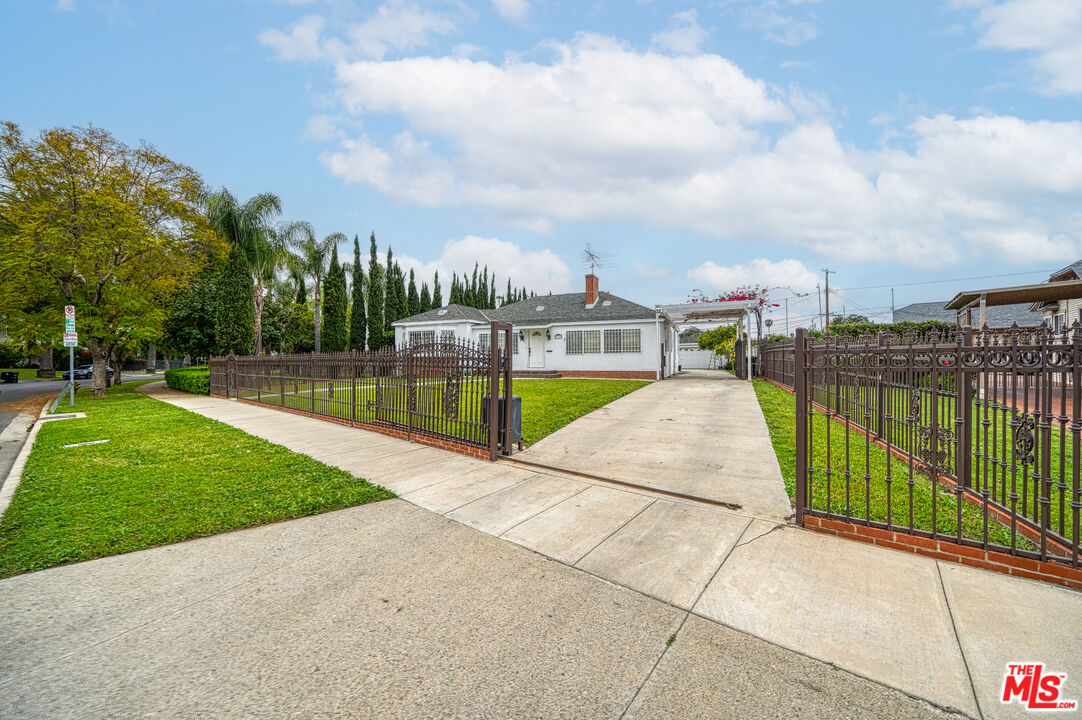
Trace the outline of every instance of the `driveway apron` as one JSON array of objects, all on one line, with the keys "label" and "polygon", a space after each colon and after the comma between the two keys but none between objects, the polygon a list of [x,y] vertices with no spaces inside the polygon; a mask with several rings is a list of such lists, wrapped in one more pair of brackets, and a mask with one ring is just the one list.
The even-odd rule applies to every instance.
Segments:
[{"label": "driveway apron", "polygon": [[724,371],[693,370],[681,372],[666,381],[654,383],[580,418],[515,456],[522,460],[701,498],[739,505],[742,513],[782,521],[793,513],[762,413],[751,385]]}]

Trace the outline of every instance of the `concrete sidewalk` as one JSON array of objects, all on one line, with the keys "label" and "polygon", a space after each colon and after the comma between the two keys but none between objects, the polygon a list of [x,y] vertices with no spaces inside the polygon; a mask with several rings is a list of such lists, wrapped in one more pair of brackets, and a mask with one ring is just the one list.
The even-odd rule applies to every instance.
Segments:
[{"label": "concrete sidewalk", "polygon": [[945,714],[919,700],[706,620],[468,528],[398,499],[17,577],[0,582],[0,718],[435,718],[713,718],[728,717],[935,718]]},{"label": "concrete sidewalk", "polygon": [[230,424],[388,487],[409,502],[495,536],[525,546],[559,562],[705,618],[973,717],[1022,716],[1021,707],[1000,705],[998,695],[1006,662],[1043,660],[1052,671],[1068,673],[1067,698],[1082,698],[1082,594],[1023,580],[825,536],[780,523],[568,476],[470,459],[368,432],[241,403],[151,389],[155,397]]},{"label": "concrete sidewalk", "polygon": [[782,521],[793,513],[764,419],[751,385],[722,370],[685,370],[662,382],[656,382],[573,421],[517,455],[520,459],[737,505],[747,514]]}]

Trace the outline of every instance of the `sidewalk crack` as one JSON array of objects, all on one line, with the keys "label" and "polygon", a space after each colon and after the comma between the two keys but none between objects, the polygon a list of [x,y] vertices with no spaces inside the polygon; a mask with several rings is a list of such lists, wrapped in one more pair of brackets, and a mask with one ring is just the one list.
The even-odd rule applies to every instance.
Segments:
[{"label": "sidewalk crack", "polygon": [[667,642],[665,647],[660,654],[649,672],[627,703],[617,720],[622,720],[625,716],[642,690],[652,677],[660,663],[671,647],[678,639],[679,634],[686,623],[687,619],[691,615],[691,611],[685,611],[684,616],[676,630],[670,638],[671,642]]},{"label": "sidewalk crack", "polygon": [[947,609],[953,633],[956,641],[966,674],[973,696],[979,718],[984,718],[984,715],[970,669],[964,651],[953,615],[953,611],[950,605],[949,597],[946,590],[940,562],[936,561],[935,563],[945,604]]},{"label": "sidewalk crack", "polygon": [[733,547],[730,553],[743,546],[747,545],[780,529],[787,527],[785,523],[775,525],[768,530],[757,535],[743,542],[739,543]]}]

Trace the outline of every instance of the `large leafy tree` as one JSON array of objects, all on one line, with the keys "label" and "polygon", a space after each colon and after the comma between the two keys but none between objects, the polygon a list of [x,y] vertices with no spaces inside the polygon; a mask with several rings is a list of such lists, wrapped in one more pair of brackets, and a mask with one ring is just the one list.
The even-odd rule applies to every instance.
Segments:
[{"label": "large leafy tree", "polygon": [[255,354],[262,353],[262,319],[265,294],[264,285],[271,280],[282,259],[286,235],[275,230],[271,222],[281,213],[280,197],[271,193],[260,193],[242,204],[224,188],[206,198],[205,208],[207,219],[218,235],[232,247],[236,247],[253,281],[251,297],[254,322],[252,344]]},{"label": "large leafy tree", "polygon": [[349,346],[352,350],[364,351],[366,347],[366,340],[365,277],[362,264],[358,236],[354,236],[354,258],[352,268],[352,297],[350,321]]},{"label": "large leafy tree", "polygon": [[0,125],[0,286],[0,315],[11,316],[27,305],[45,307],[48,325],[61,329],[65,303],[76,306],[77,327],[95,365],[91,389],[96,396],[106,393],[106,359],[125,346],[153,341],[160,337],[170,299],[212,256],[224,253],[200,210],[204,184],[192,168],[176,163],[145,142],[133,149],[99,127],[44,130],[34,141],[26,138],[15,123]]},{"label": "large leafy tree", "polygon": [[328,352],[340,352],[346,349],[348,344],[348,298],[345,271],[338,260],[337,245],[331,249],[331,258],[324,284],[324,319],[321,335],[321,350]]},{"label": "large leafy tree", "polygon": [[333,249],[340,243],[349,240],[341,233],[332,233],[319,242],[316,238],[311,224],[301,222],[296,224],[291,243],[296,250],[304,274],[312,279],[314,346],[315,353],[321,352],[322,310],[323,284]]},{"label": "large leafy tree", "polygon": [[367,282],[367,310],[368,332],[368,345],[370,350],[376,350],[384,346],[385,337],[383,323],[383,316],[385,297],[383,275],[383,269],[378,260],[376,240],[373,232],[370,237],[370,248],[369,271]]},{"label": "large leafy tree", "polygon": [[218,316],[219,294],[217,288],[217,281],[223,269],[223,263],[216,261],[202,270],[190,283],[176,294],[163,329],[163,334],[159,344],[163,350],[177,354],[205,358],[220,353],[216,340],[215,333]]}]

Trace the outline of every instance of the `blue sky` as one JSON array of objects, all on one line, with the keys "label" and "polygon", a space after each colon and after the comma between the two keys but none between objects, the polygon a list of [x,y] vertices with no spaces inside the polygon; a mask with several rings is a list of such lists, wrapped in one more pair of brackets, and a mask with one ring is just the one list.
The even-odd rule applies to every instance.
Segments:
[{"label": "blue sky", "polygon": [[[883,316],[895,287],[895,304],[946,299],[962,289],[1033,282],[1082,255],[1082,2],[1075,0],[970,0],[903,2],[816,0],[572,3],[537,0],[357,3],[343,0],[203,2],[63,0],[7,3],[4,14],[14,32],[1,48],[0,116],[29,130],[94,123],[132,144],[144,139],[242,197],[268,189],[281,195],[285,219],[309,219],[320,233],[375,234],[423,278],[471,269],[474,258],[536,291],[580,289],[584,269],[579,256],[586,242],[611,257],[601,272],[602,288],[649,305],[753,283],[813,293],[825,266],[833,269],[831,309]],[[815,294],[790,301],[791,323],[818,311]]]}]

